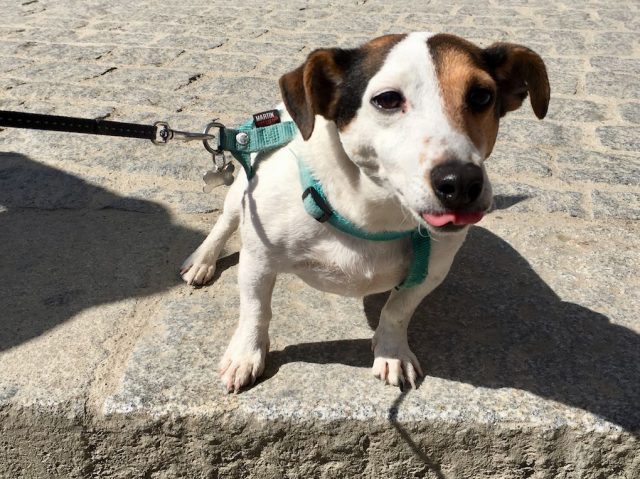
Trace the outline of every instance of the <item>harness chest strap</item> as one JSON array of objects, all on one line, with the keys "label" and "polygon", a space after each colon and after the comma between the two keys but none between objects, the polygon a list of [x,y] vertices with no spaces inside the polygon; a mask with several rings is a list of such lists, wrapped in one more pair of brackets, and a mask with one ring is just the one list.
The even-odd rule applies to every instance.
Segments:
[{"label": "harness chest strap", "polygon": [[[410,237],[413,255],[408,275],[396,289],[406,289],[420,284],[427,278],[431,242],[428,232],[422,233],[419,228],[407,231],[368,232],[358,227],[346,218],[331,208],[321,185],[301,159],[290,150],[297,157],[301,184],[303,189],[302,199],[306,212],[320,222],[325,222],[342,232],[358,238],[374,241],[390,241]],[[220,149],[228,151],[238,160],[243,167],[249,180],[253,177],[254,171],[251,162],[251,154],[280,147],[290,142],[298,132],[294,122],[289,121],[256,128],[253,118],[235,129],[225,128],[220,133]]]},{"label": "harness chest strap", "polygon": [[395,289],[406,289],[420,284],[427,278],[431,241],[428,232],[422,233],[419,228],[414,230],[400,231],[369,232],[361,229],[336,211],[331,208],[321,185],[306,165],[291,149],[290,151],[297,157],[301,184],[303,189],[302,199],[306,212],[318,221],[327,223],[342,232],[358,238],[374,241],[390,241],[408,237],[411,239],[413,257],[407,277]]}]

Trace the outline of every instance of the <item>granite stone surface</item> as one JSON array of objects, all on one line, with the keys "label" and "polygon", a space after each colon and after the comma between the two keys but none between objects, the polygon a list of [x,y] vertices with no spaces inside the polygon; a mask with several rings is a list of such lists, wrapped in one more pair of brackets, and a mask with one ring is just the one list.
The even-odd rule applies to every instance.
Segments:
[{"label": "granite stone surface", "polygon": [[277,281],[266,374],[254,388],[233,396],[223,393],[216,366],[235,325],[238,308],[236,277],[240,238],[235,234],[223,252],[213,285],[193,290],[176,275],[182,260],[200,243],[219,215],[226,191],[203,194],[201,176],[212,160],[199,143],[158,148],[144,141],[0,128],[0,478],[7,478],[360,477],[630,479],[640,477],[640,279],[640,186],[640,6],[637,1],[493,0],[482,6],[473,1],[301,0],[226,3],[212,0],[189,0],[173,5],[156,0],[134,3],[115,0],[0,0],[0,109],[149,123],[163,119],[179,130],[200,131],[213,117],[231,125],[280,102],[277,80],[318,47],[352,47],[384,33],[426,30],[452,32],[487,46],[497,41],[522,43],[542,54],[549,73],[552,94],[548,117],[538,122],[527,105],[504,118],[488,169],[495,191],[494,210],[472,230],[445,283],[421,304],[411,324],[409,342],[427,374],[417,390],[399,391],[372,377],[370,341],[385,297],[345,298],[317,292],[287,274]]}]

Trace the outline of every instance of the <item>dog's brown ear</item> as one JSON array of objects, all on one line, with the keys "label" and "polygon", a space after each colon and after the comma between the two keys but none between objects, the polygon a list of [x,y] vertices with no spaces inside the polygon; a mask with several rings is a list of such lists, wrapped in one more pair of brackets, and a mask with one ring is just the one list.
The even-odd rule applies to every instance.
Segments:
[{"label": "dog's brown ear", "polygon": [[308,140],[314,130],[315,115],[319,114],[328,119],[334,119],[338,95],[337,89],[344,77],[344,61],[345,51],[338,49],[320,49],[312,52],[308,57],[304,64],[295,70],[282,76],[279,83],[282,95],[286,108],[301,132],[304,140]]},{"label": "dog's brown ear", "polygon": [[523,46],[509,43],[495,43],[483,51],[483,56],[497,83],[501,103],[500,108],[500,115],[503,116],[508,112],[519,108],[529,93],[532,107],[535,114],[540,120],[546,116],[550,97],[550,88],[546,68],[542,59],[538,54]]}]

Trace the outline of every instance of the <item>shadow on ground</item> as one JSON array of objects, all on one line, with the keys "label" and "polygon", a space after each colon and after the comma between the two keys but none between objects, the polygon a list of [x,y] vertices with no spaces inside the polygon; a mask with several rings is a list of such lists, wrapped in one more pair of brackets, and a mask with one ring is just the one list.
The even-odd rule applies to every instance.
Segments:
[{"label": "shadow on ground", "polygon": [[[576,304],[561,301],[515,249],[483,227],[472,230],[445,283],[421,304],[410,326],[410,343],[428,375],[490,388],[511,387],[529,391],[537,395],[588,410],[631,431],[640,430],[640,335],[610,322],[607,317]],[[87,308],[128,298],[145,296],[180,284],[175,270],[183,255],[202,241],[203,234],[174,224],[166,210],[155,202],[119,196],[74,176],[15,153],[0,153],[0,351],[12,348],[52,329]],[[369,368],[372,361],[369,340],[347,340],[301,344],[270,353],[266,377],[274,375],[282,364],[297,361],[320,363],[339,363]],[[375,328],[386,294],[364,298],[365,311],[371,328]]]},{"label": "shadow on ground", "polygon": [[65,172],[36,162],[21,154],[0,152],[0,312],[0,352],[16,346],[57,326],[87,308],[128,298],[146,296],[178,285],[177,267],[184,254],[203,240],[201,233],[174,224],[167,210],[155,202],[119,196]]},{"label": "shadow on ground", "polygon": [[[534,272],[526,260],[506,242],[483,228],[473,227],[446,281],[420,305],[410,325],[409,342],[427,375],[489,388],[517,388],[594,413],[633,432],[640,429],[640,336],[629,329],[611,323],[608,318],[579,305],[562,301],[548,285]],[[271,353],[266,373],[272,376],[282,364],[297,361],[320,363],[338,363],[369,368],[372,363],[369,340],[356,339],[294,345]],[[364,307],[370,326],[375,329],[387,293],[364,298]]]}]

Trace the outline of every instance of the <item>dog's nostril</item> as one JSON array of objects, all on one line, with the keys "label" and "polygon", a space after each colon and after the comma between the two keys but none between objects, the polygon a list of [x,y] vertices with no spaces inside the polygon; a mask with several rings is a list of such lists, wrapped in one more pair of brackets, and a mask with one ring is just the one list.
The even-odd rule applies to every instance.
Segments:
[{"label": "dog's nostril", "polygon": [[452,182],[444,182],[442,183],[437,185],[436,188],[438,192],[445,196],[450,196],[455,194],[456,192],[455,181],[450,181]]},{"label": "dog's nostril", "polygon": [[467,190],[467,197],[470,202],[475,201],[480,195],[482,191],[483,186],[481,181],[477,181],[469,185],[469,186]]}]

